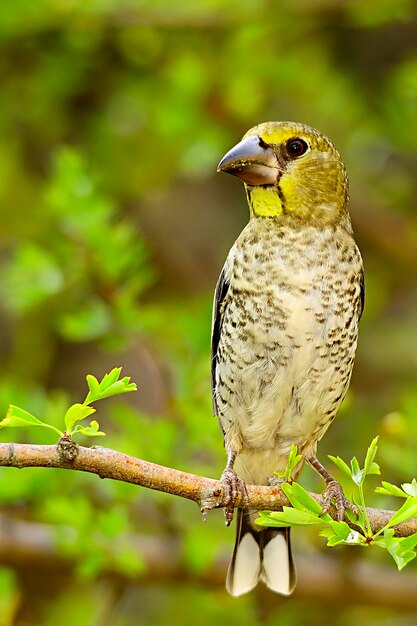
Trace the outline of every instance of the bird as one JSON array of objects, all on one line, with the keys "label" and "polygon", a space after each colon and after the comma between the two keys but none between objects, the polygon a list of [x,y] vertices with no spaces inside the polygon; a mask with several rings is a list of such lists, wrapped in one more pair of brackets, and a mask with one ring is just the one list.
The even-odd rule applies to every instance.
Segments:
[{"label": "bird", "polygon": [[[338,151],[325,135],[304,123],[282,121],[261,123],[250,130],[221,160],[217,169],[240,178],[244,183],[250,215],[249,221],[230,250],[217,283],[213,306],[211,367],[213,411],[220,424],[228,460],[220,480],[224,495],[226,523],[230,525],[237,496],[246,497],[246,484],[269,485],[276,472],[284,472],[291,446],[296,445],[302,459],[292,475],[297,478],[305,462],[317,471],[326,482],[324,512],[335,500],[339,519],[343,519],[345,507],[350,505],[338,483],[316,457],[317,445],[336,415],[348,388],[356,352],[359,322],[364,307],[364,278],[362,257],[355,241],[348,208],[349,196],[347,173]],[[235,547],[226,579],[227,590],[235,597],[248,592],[261,580],[271,590],[283,595],[290,595],[297,581],[291,550],[289,528],[266,528],[255,525],[256,512],[242,508],[238,510]]]}]

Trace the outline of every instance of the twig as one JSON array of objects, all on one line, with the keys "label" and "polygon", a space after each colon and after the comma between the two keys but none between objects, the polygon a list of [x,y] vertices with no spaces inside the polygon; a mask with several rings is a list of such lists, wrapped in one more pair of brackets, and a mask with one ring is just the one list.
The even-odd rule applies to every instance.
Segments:
[{"label": "twig", "polygon": [[[5,466],[21,468],[28,467],[39,467],[69,469],[93,473],[102,478],[107,478],[133,484],[186,498],[195,501],[203,511],[224,506],[223,492],[219,481],[151,463],[107,448],[78,446],[72,447],[73,454],[68,455],[61,443],[57,445],[8,444],[0,444],[0,466]],[[287,499],[279,487],[271,487],[247,485],[248,498],[245,507],[257,510],[281,510],[283,505],[290,506]],[[386,524],[393,515],[393,511],[369,508],[367,510],[370,521],[372,532],[377,532]],[[396,527],[397,536],[409,536],[417,531],[417,517]],[[313,493],[309,494],[319,503],[323,503],[322,496]],[[236,506],[244,506],[239,497],[236,502]],[[330,514],[337,520],[336,510],[331,510]]]}]

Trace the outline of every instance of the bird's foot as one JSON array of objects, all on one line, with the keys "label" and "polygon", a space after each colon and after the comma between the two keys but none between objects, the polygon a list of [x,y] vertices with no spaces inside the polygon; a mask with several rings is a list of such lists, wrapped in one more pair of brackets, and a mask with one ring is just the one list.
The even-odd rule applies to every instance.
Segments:
[{"label": "bird's foot", "polygon": [[248,496],[245,483],[236,473],[233,469],[226,467],[221,476],[220,481],[223,492],[223,499],[224,507],[223,507],[226,523],[226,527],[230,525],[233,519],[235,504],[239,496],[245,503]]},{"label": "bird's foot", "polygon": [[324,499],[321,514],[323,515],[329,512],[333,500],[334,500],[337,513],[337,521],[343,521],[346,508],[347,509],[351,509],[356,516],[358,511],[356,506],[349,501],[346,497],[341,486],[337,481],[333,479],[327,483],[326,487],[322,495]]},{"label": "bird's foot", "polygon": [[324,499],[321,515],[329,512],[333,500],[334,500],[337,512],[337,517],[338,521],[343,521],[345,510],[348,509],[352,510],[356,516],[358,512],[358,508],[345,497],[341,486],[318,460],[315,456],[313,456],[306,458],[307,463],[326,481],[326,487],[322,495]]}]

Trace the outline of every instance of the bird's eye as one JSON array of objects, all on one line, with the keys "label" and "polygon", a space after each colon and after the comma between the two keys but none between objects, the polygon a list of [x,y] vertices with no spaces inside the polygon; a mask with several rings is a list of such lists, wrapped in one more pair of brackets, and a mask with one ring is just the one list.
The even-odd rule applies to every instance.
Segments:
[{"label": "bird's eye", "polygon": [[291,139],[286,143],[286,147],[289,157],[296,158],[302,156],[306,152],[308,148],[308,144],[304,140],[296,138],[297,139]]}]

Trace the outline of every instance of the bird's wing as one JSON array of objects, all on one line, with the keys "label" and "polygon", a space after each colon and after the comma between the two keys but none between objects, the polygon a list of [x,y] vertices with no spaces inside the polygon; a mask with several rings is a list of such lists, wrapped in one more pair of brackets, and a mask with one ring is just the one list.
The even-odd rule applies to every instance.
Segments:
[{"label": "bird's wing", "polygon": [[216,375],[217,355],[219,342],[225,310],[225,301],[229,288],[230,284],[226,278],[226,274],[225,267],[223,267],[216,286],[214,298],[213,313],[211,347],[211,369],[212,391],[212,395],[213,411],[214,415],[218,415],[218,410],[216,398]]},{"label": "bird's wing", "polygon": [[362,268],[362,270],[360,280],[360,296],[358,304],[358,319],[359,321],[361,317],[364,309],[365,299],[365,289],[364,272]]}]

